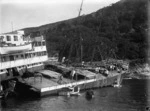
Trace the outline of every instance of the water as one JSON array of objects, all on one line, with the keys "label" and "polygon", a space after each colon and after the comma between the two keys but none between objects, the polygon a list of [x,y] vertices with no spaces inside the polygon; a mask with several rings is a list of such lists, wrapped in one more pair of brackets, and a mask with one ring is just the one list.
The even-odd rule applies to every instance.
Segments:
[{"label": "water", "polygon": [[7,101],[7,106],[3,107],[1,105],[0,111],[145,111],[145,107],[150,106],[150,80],[140,80],[131,79],[127,80],[123,80],[122,87],[120,88],[108,87],[94,90],[95,96],[95,97],[91,99],[87,99],[85,96],[85,91],[81,92],[81,96],[76,97],[56,96],[50,96],[39,99],[27,98],[9,98]]}]

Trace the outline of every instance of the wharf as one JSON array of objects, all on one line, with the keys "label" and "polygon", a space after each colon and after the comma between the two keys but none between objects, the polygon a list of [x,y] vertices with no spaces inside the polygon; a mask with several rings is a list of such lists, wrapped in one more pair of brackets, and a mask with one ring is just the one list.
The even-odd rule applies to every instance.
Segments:
[{"label": "wharf", "polygon": [[[113,85],[117,80],[119,76],[117,75],[120,75],[124,73],[123,71],[121,74],[114,71],[107,77],[103,76],[102,74],[98,74],[91,72],[91,75],[95,75],[95,78],[88,78],[81,80],[77,80],[77,81],[66,78],[63,78],[59,83],[59,76],[62,74],[53,71],[47,70],[43,70],[38,72],[41,73],[43,76],[41,81],[41,78],[37,77],[36,78],[32,77],[28,78],[23,81],[22,82],[27,85],[32,87],[31,88],[31,89],[39,93],[40,96],[51,95],[57,95],[63,88],[67,88],[71,86],[79,86],[81,90],[86,90],[86,89],[102,87]],[[88,76],[90,76],[90,71],[88,71]],[[87,71],[83,71],[84,73],[86,72],[87,74]],[[57,74],[55,76],[55,78],[53,74]],[[84,75],[86,75],[85,73]]]}]

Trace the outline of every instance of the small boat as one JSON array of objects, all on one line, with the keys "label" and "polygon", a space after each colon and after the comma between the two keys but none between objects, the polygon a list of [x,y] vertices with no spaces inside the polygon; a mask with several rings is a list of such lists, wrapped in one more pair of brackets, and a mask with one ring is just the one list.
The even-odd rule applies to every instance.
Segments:
[{"label": "small boat", "polygon": [[80,88],[76,86],[74,86],[69,89],[73,90],[69,92],[71,96],[72,95],[80,95],[79,91],[80,93]]},{"label": "small boat", "polygon": [[93,98],[94,96],[94,92],[91,90],[90,90],[86,92],[86,97],[89,98]]},{"label": "small boat", "polygon": [[59,92],[60,97],[61,96],[79,96],[80,94],[80,88],[77,86],[73,86],[71,87],[66,88],[61,90],[63,91]]}]

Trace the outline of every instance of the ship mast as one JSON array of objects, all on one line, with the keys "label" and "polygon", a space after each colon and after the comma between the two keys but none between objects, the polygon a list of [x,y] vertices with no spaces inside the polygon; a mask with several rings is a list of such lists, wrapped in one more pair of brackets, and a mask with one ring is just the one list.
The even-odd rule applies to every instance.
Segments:
[{"label": "ship mast", "polygon": [[[68,59],[69,61],[72,53],[73,47],[74,46],[75,46],[77,55],[75,55],[81,59],[77,62],[82,62],[83,54],[83,48],[82,44],[83,38],[81,36],[81,31],[79,34],[79,44],[75,45],[76,43],[75,44],[71,38],[71,42],[73,42],[71,45],[69,52]],[[82,0],[79,11],[77,18],[77,20],[79,20],[82,9],[83,4],[83,0]],[[77,46],[79,46],[79,50],[78,47]],[[62,59],[61,56],[60,58]],[[69,39],[68,40],[69,42]],[[65,48],[64,49],[65,51]],[[64,52],[64,51],[63,50],[63,52]],[[62,55],[63,55],[63,54],[62,53]],[[79,54],[79,55],[78,56],[78,54]]]},{"label": "ship mast", "polygon": [[80,15],[82,10],[83,0],[82,0],[79,11],[78,17],[80,17]]},{"label": "ship mast", "polygon": [[[80,48],[81,53],[80,51],[81,55],[80,62],[82,62],[83,56],[83,48],[82,44],[83,38],[81,37],[81,33],[79,36],[80,36],[80,46],[81,50]],[[78,18],[79,18],[81,13],[83,4],[83,0],[82,0],[79,11]]]}]

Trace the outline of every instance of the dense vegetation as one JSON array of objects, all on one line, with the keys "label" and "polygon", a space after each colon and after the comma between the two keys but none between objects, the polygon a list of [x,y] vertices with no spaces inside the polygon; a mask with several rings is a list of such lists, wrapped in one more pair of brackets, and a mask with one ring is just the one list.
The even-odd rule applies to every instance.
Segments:
[{"label": "dense vegetation", "polygon": [[35,33],[39,32],[45,35],[47,43],[48,51],[49,55],[53,55],[58,52],[60,58],[64,56],[70,59],[75,60],[80,60],[80,57],[82,54],[83,60],[87,61],[94,60],[98,60],[110,58],[125,59],[141,59],[146,58],[147,54],[148,44],[147,40],[148,26],[148,0],[120,0],[120,1],[110,6],[106,7],[88,15],[85,15],[72,19],[51,24],[44,25],[39,27],[31,28],[24,29],[26,33]]}]

